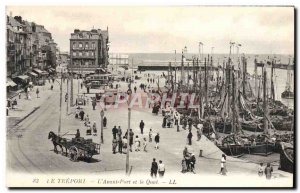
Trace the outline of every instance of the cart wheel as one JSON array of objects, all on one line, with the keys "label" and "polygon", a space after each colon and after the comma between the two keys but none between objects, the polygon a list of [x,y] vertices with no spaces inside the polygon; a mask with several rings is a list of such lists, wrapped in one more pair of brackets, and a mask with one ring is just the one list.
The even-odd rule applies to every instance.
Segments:
[{"label": "cart wheel", "polygon": [[79,152],[76,146],[71,146],[69,150],[69,154],[70,160],[75,162],[76,161],[77,161],[79,156]]}]

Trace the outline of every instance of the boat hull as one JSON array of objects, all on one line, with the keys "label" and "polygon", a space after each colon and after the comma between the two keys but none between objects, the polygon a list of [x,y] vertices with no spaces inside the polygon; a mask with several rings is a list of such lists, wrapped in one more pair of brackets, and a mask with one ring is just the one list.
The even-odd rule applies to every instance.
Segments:
[{"label": "boat hull", "polygon": [[279,169],[283,171],[290,172],[288,173],[293,173],[294,171],[294,163],[293,159],[291,159],[289,155],[287,154],[292,152],[293,155],[294,149],[290,147],[282,147],[280,154],[280,165]]}]

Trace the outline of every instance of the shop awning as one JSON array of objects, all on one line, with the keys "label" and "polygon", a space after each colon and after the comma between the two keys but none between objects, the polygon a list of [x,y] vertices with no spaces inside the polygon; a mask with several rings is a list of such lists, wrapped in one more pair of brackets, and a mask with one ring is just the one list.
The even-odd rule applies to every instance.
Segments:
[{"label": "shop awning", "polygon": [[39,74],[42,74],[44,72],[42,70],[38,69],[37,70],[36,68],[32,70]]},{"label": "shop awning", "polygon": [[11,87],[17,86],[17,84],[15,82],[8,78],[6,82],[6,87],[10,86]]},{"label": "shop awning", "polygon": [[27,80],[29,77],[26,75],[21,75],[17,77],[21,79],[23,80]]},{"label": "shop awning", "polygon": [[29,72],[28,74],[33,76],[35,77],[39,76],[37,74],[33,72]]}]

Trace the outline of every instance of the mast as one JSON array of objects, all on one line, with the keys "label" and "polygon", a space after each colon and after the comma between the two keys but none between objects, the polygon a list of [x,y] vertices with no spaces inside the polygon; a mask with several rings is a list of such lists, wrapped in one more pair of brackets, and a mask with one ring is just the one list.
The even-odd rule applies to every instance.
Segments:
[{"label": "mast", "polygon": [[181,64],[181,85],[183,85],[184,77],[183,69],[184,67],[184,58],[183,49],[182,51]]},{"label": "mast", "polygon": [[243,97],[247,98],[245,97],[247,97],[246,94],[246,90],[245,86],[246,88],[246,83],[247,69],[247,62],[245,57],[244,56],[242,62],[243,60],[243,89],[242,94],[243,92]]},{"label": "mast", "polygon": [[204,70],[205,85],[205,96],[206,108],[208,108],[208,92],[207,77],[207,67],[206,56],[204,60],[204,64],[205,72]]},{"label": "mast", "polygon": [[189,91],[189,61],[187,64],[187,87]]},{"label": "mast", "polygon": [[267,120],[268,112],[268,107],[267,90],[267,74],[265,66],[263,69],[263,102],[264,118],[264,123],[263,121],[264,129],[264,133],[267,134],[268,134],[268,118]]},{"label": "mast", "polygon": [[274,85],[273,74],[275,69],[274,66],[274,60],[273,58],[271,65],[272,65],[271,68],[271,97],[272,101],[275,101],[275,94]]},{"label": "mast", "polygon": [[[257,88],[258,90],[257,85],[258,87],[257,82],[257,58],[256,57],[254,61],[255,65],[255,69],[254,71],[255,79],[255,92],[258,93],[258,92]],[[259,98],[258,94],[257,93],[257,98]]]},{"label": "mast", "polygon": [[200,102],[199,101],[200,109],[200,115],[202,119],[203,117],[203,102],[202,97],[203,99],[202,94],[202,75],[201,77],[202,72],[201,65],[199,65],[199,88]]},{"label": "mast", "polygon": [[232,102],[230,106],[232,107],[232,133],[236,133],[237,131],[237,124],[236,120],[238,119],[236,111],[236,92],[237,88],[235,82],[236,80],[235,75],[234,66],[232,66]]}]

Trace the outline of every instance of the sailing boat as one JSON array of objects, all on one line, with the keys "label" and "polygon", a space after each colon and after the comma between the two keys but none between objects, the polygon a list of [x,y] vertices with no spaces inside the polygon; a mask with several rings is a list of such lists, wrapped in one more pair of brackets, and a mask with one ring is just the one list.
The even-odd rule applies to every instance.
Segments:
[{"label": "sailing boat", "polygon": [[285,91],[281,94],[281,98],[286,99],[294,99],[294,93],[291,88],[291,80],[292,74],[291,74],[289,66],[290,62],[289,61],[287,72],[287,79]]}]

